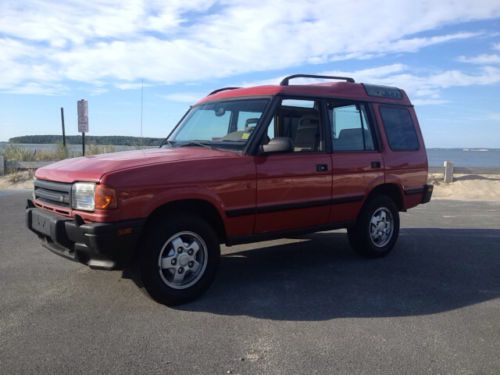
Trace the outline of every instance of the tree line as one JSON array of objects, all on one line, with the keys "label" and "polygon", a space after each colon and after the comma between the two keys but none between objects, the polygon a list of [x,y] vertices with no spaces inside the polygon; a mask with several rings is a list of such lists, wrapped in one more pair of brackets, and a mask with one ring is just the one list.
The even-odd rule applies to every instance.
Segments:
[{"label": "tree line", "polygon": [[[163,138],[136,137],[128,136],[87,136],[86,134],[85,140],[87,144],[104,145],[143,146],[159,146]],[[62,135],[28,135],[24,136],[14,137],[9,139],[9,143],[22,144],[52,144],[63,143]],[[66,137],[67,144],[81,144],[82,140],[81,135],[71,135]]]}]

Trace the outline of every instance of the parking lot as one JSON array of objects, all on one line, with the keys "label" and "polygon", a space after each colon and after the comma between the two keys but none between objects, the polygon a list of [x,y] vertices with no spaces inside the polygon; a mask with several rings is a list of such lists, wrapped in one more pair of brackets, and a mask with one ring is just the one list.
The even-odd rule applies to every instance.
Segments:
[{"label": "parking lot", "polygon": [[354,373],[379,374],[426,373],[500,373],[500,203],[437,200],[402,214],[402,230],[395,252],[385,259],[367,260],[357,256],[350,250],[344,231],[326,232],[289,239],[225,248],[215,283],[200,300],[175,308],[168,308],[149,300],[127,271],[95,271],[52,254],[40,246],[38,239],[24,227],[24,207],[29,191],[0,191],[0,373],[119,373],[310,374]]}]

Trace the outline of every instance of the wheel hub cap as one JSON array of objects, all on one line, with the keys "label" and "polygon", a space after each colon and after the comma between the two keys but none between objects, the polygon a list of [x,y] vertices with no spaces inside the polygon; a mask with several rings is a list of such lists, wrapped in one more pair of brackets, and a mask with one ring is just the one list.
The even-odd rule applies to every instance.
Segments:
[{"label": "wheel hub cap", "polygon": [[183,255],[180,255],[178,259],[179,259],[179,264],[183,267],[184,267],[188,264],[191,257],[185,254],[181,254]]},{"label": "wheel hub cap", "polygon": [[159,255],[158,262],[158,271],[163,282],[168,286],[175,289],[185,289],[195,284],[203,275],[207,265],[208,257],[207,247],[202,238],[193,232],[184,231],[175,234],[166,241]]},{"label": "wheel hub cap", "polygon": [[371,218],[370,223],[369,229],[370,239],[373,245],[377,247],[383,247],[389,243],[392,237],[393,233],[393,216],[391,212],[388,208],[384,207],[380,207],[373,213]]}]

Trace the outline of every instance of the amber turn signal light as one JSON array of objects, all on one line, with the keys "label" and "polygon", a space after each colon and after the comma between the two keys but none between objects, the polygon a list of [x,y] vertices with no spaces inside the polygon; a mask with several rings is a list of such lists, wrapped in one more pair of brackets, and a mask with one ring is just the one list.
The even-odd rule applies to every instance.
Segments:
[{"label": "amber turn signal light", "polygon": [[117,204],[116,193],[114,189],[107,187],[103,185],[97,185],[95,189],[95,209],[109,209],[116,208]]}]

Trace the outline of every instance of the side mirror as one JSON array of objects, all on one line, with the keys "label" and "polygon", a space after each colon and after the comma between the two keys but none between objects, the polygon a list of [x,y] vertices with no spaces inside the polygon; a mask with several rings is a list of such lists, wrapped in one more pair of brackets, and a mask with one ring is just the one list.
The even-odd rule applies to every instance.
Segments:
[{"label": "side mirror", "polygon": [[290,138],[286,137],[279,137],[272,139],[268,144],[264,145],[262,145],[261,149],[262,153],[266,154],[273,153],[280,153],[291,152],[294,150],[294,146],[292,141]]}]

